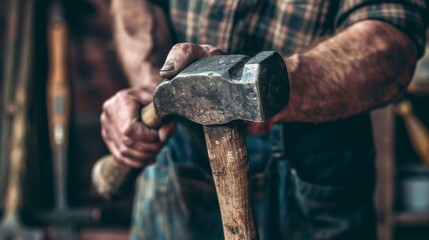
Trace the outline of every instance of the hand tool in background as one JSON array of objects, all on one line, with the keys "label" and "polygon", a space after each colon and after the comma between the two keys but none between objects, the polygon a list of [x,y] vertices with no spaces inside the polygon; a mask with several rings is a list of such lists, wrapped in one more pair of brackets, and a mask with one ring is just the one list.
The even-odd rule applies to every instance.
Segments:
[{"label": "hand tool in background", "polygon": [[47,104],[50,145],[53,157],[53,169],[55,194],[56,198],[54,211],[42,217],[42,221],[55,226],[55,239],[68,240],[76,239],[73,227],[80,223],[90,223],[99,216],[98,210],[82,209],[72,209],[67,206],[67,168],[68,146],[70,110],[70,84],[67,77],[67,62],[66,58],[67,54],[67,30],[63,16],[62,7],[59,2],[54,2],[51,7],[50,16],[50,21],[48,29],[49,71],[47,86]]},{"label": "hand tool in background", "polygon": [[[22,42],[21,48],[20,61],[16,62],[20,65],[16,68],[19,69],[14,104],[15,112],[12,124],[11,149],[9,159],[9,177],[5,203],[5,215],[0,225],[0,240],[35,240],[42,239],[42,232],[38,230],[22,226],[19,215],[23,200],[23,186],[25,183],[25,169],[28,151],[27,147],[28,143],[28,97],[30,89],[29,85],[30,81],[30,74],[32,63],[32,44],[31,42],[33,34],[33,1],[23,1],[24,11]],[[12,4],[18,4],[14,0]]]},{"label": "hand tool in background", "polygon": [[[164,119],[171,115],[178,115],[186,117],[192,121],[203,125],[210,163],[218,197],[222,218],[225,239],[259,239],[254,217],[249,182],[249,167],[242,122],[237,120],[264,122],[286,107],[289,97],[289,85],[287,71],[284,61],[276,52],[261,52],[252,58],[242,55],[233,55],[215,56],[202,59],[193,63],[171,80],[165,80],[157,88],[154,93],[154,108],[148,107],[142,114],[142,121],[146,123],[151,120],[149,125],[156,125],[160,121],[155,119]],[[93,181],[100,193],[105,196],[110,197],[116,193],[111,190],[118,190],[126,179],[136,171],[111,157],[98,162],[93,169]]]},{"label": "hand tool in background", "polygon": [[429,132],[420,120],[414,114],[411,102],[407,100],[403,100],[403,101],[399,103],[396,107],[396,112],[403,118],[408,132],[413,146],[416,151],[423,161],[425,165],[429,166]]},{"label": "hand tool in background", "polygon": [[0,133],[1,131],[0,154],[0,204],[2,205],[5,194],[9,168],[8,163],[10,161],[9,157],[10,149],[11,113],[9,108],[12,106],[14,90],[16,86],[15,79],[17,78],[18,56],[23,39],[19,30],[22,29],[23,10],[19,8],[22,6],[18,0],[11,0],[3,4],[7,7],[6,14],[7,12],[5,48],[3,71],[2,101],[0,105],[1,111],[1,120],[0,122],[1,126]]}]

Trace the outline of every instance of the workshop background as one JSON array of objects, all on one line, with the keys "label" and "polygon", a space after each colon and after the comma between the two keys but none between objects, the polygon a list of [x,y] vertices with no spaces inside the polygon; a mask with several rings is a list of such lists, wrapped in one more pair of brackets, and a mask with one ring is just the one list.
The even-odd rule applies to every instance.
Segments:
[{"label": "workshop background", "polygon": [[[95,193],[90,177],[91,167],[97,159],[108,153],[101,138],[99,119],[102,103],[117,91],[128,85],[118,61],[112,36],[111,19],[108,0],[64,1],[64,20],[68,33],[65,54],[65,72],[70,86],[71,98],[70,134],[67,155],[67,160],[64,190],[70,212],[82,212],[79,216],[68,219],[44,218],[56,208],[58,194],[54,184],[62,181],[54,173],[52,149],[49,144],[48,115],[46,108],[48,73],[50,66],[48,53],[52,46],[47,33],[52,29],[51,18],[58,19],[57,15],[50,12],[52,1],[2,0],[0,4],[0,78],[1,107],[0,210],[0,237],[7,210],[6,198],[10,173],[10,146],[12,142],[14,121],[22,109],[10,103],[16,101],[17,90],[24,91],[28,110],[26,114],[26,139],[24,147],[28,153],[24,160],[25,172],[21,190],[23,198],[22,204],[17,206],[22,226],[42,234],[52,240],[59,222],[69,224],[77,239],[105,240],[127,239],[132,203],[132,196],[118,202],[105,201]],[[400,102],[374,112],[374,133],[377,145],[378,184],[376,198],[379,236],[379,240],[402,239],[429,239],[429,71],[429,55],[427,54],[420,62],[413,81],[405,98],[409,102]],[[28,74],[22,74],[25,69],[29,69]]]}]

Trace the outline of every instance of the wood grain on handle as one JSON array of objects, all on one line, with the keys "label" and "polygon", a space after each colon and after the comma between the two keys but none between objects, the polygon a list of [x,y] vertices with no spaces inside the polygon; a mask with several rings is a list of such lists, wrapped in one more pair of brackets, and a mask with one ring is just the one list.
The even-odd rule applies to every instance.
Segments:
[{"label": "wood grain on handle", "polygon": [[[141,169],[136,169],[129,166],[124,163],[117,160],[111,155],[108,155],[98,160],[94,166],[92,172],[92,181],[98,193],[106,199],[117,199],[124,195],[130,190],[132,185]],[[152,103],[141,109],[141,119],[144,124],[150,128],[156,128],[160,126],[161,122],[156,115],[153,103]]]},{"label": "wood grain on handle", "polygon": [[67,42],[67,30],[65,24],[62,22],[51,23],[48,34],[50,63],[50,67],[47,86],[47,106],[51,147],[54,149],[63,148],[67,145],[68,137],[68,131],[67,129],[69,124],[70,110],[70,96],[69,83],[67,79],[66,62],[67,50],[66,46]]},{"label": "wood grain on handle", "polygon": [[225,125],[215,126],[204,126],[204,131],[210,163],[218,197],[221,214],[225,240],[254,240],[259,239],[256,223],[253,213],[251,194],[251,188],[249,180],[249,163],[247,157],[247,150],[244,136],[240,130],[239,122],[233,122]]},{"label": "wood grain on handle", "polygon": [[117,160],[111,155],[107,155],[96,162],[92,169],[92,181],[98,193],[102,196],[107,199],[116,199],[121,197],[125,195],[131,188],[131,182],[134,181],[140,171],[139,169],[133,168],[129,166],[124,163]]},{"label": "wood grain on handle", "polygon": [[415,115],[412,108],[412,104],[407,99],[397,105],[396,109],[397,113],[403,117],[404,121],[412,143],[416,151],[426,165],[429,166],[429,132],[423,124]]},{"label": "wood grain on handle", "polygon": [[147,127],[152,128],[157,128],[161,126],[161,122],[157,115],[156,114],[155,109],[153,103],[151,103],[145,107],[141,110],[140,116],[142,121]]}]

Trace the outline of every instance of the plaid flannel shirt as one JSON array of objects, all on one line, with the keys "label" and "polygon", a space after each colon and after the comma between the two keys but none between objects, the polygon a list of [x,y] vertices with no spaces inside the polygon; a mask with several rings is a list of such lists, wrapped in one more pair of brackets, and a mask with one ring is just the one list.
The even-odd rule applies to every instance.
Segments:
[{"label": "plaid flannel shirt", "polygon": [[286,56],[298,50],[308,48],[323,38],[331,35],[359,21],[368,19],[386,22],[398,28],[410,37],[416,44],[419,56],[424,53],[425,31],[425,23],[424,14],[427,13],[425,0],[185,0],[150,0],[163,6],[171,22],[176,42],[191,42],[201,44],[211,44],[227,52],[252,55],[262,50],[274,50]]}]

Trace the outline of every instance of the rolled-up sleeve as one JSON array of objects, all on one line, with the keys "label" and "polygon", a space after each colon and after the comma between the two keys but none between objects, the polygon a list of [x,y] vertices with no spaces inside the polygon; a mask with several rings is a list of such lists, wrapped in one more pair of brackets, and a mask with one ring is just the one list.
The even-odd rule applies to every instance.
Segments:
[{"label": "rolled-up sleeve", "polygon": [[383,1],[379,0],[342,0],[340,4],[339,11],[336,20],[336,26],[339,30],[359,21],[366,20],[379,20],[391,24],[406,34],[416,43],[419,58],[424,54],[425,47],[426,14],[428,14],[426,0],[387,0]]}]

